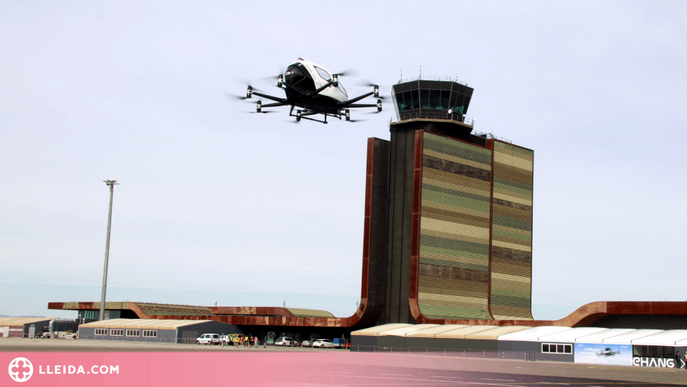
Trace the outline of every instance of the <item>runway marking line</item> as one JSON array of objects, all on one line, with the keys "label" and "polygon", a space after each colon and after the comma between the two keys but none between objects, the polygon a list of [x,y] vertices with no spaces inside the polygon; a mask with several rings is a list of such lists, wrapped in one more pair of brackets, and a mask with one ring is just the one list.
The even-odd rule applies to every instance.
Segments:
[{"label": "runway marking line", "polygon": [[381,375],[390,376],[405,377],[409,377],[412,375],[400,374],[395,374],[383,373],[378,374]]}]

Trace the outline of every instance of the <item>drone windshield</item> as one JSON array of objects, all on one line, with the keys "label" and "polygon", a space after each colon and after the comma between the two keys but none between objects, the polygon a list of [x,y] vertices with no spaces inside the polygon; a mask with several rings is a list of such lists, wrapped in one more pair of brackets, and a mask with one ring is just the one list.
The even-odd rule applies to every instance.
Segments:
[{"label": "drone windshield", "polygon": [[328,72],[318,67],[315,67],[315,68],[320,76],[322,78],[327,81],[330,81],[331,78]]},{"label": "drone windshield", "polygon": [[347,97],[348,95],[346,91],[341,82],[338,82],[338,89]]}]

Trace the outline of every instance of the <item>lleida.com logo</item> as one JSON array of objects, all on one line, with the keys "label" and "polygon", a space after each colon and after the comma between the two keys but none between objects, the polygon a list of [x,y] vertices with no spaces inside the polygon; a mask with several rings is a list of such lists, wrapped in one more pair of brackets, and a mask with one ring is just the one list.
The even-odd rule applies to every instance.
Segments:
[{"label": "lleida.com logo", "polygon": [[27,359],[23,357],[17,357],[11,361],[8,367],[8,371],[9,375],[14,381],[19,382],[25,382],[29,380],[33,374],[33,366],[31,362]]},{"label": "lleida.com logo", "polygon": [[28,381],[33,375],[36,370],[39,375],[119,375],[119,365],[94,365],[90,366],[76,365],[38,365],[37,370],[29,359],[22,357],[17,357],[10,362],[8,368],[9,375],[15,382],[22,383]]}]

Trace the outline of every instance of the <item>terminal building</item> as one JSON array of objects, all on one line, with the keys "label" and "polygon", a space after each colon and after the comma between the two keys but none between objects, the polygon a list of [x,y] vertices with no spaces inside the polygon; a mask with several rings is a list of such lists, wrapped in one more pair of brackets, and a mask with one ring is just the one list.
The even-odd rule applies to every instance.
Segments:
[{"label": "terminal building", "polygon": [[[358,310],[350,317],[336,317],[325,311],[272,307],[188,306],[127,302],[107,302],[106,313],[112,318],[196,320],[214,320],[240,327],[242,331],[263,337],[269,332],[295,337],[351,337],[351,332],[387,324],[419,324],[503,327],[583,327],[665,329],[687,328],[687,302],[597,302],[585,305],[561,320],[551,321],[534,320],[531,313],[532,275],[532,236],[534,150],[488,135],[473,132],[473,122],[466,118],[474,90],[466,84],[451,80],[419,78],[400,82],[391,89],[397,121],[390,124],[390,141],[371,137],[367,141],[367,154],[361,300]],[[99,302],[50,302],[49,309],[76,310],[83,319],[98,319]]]}]

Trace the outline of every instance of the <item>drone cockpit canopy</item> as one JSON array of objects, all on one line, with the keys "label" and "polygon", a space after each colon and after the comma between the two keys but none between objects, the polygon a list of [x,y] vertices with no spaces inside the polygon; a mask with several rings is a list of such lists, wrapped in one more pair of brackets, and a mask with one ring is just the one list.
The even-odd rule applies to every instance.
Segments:
[{"label": "drone cockpit canopy", "polygon": [[307,70],[301,63],[295,63],[288,67],[285,73],[285,83],[295,88],[301,89],[314,88],[314,83]]}]

